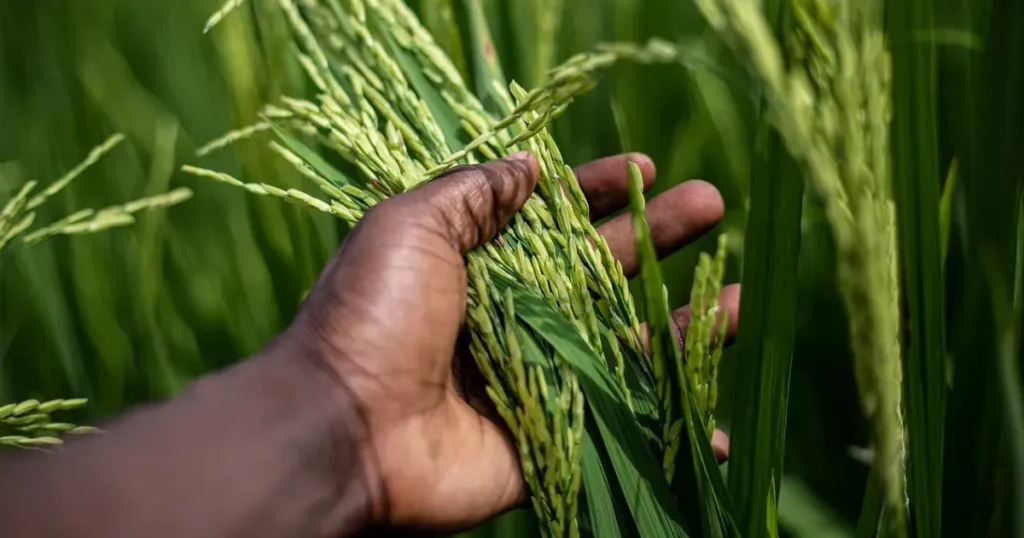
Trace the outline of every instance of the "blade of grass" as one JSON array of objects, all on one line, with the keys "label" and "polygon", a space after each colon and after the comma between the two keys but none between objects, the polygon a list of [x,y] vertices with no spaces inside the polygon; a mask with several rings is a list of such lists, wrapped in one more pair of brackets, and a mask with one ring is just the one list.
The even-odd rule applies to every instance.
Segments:
[{"label": "blade of grass", "polygon": [[507,82],[491,35],[485,10],[481,0],[464,0],[464,7],[468,14],[469,21],[476,93],[482,104],[489,110],[503,116],[511,112],[505,104],[509,101],[505,95]]},{"label": "blade of grass", "polygon": [[628,532],[628,528],[620,527],[620,522],[617,517],[616,503],[613,499],[611,483],[605,471],[601,455],[589,430],[585,430],[583,437],[583,450],[582,457],[584,494],[586,498],[587,508],[586,513],[588,520],[591,535],[595,537],[611,536],[619,536],[624,532]]},{"label": "blade of grass", "polygon": [[468,72],[466,68],[462,36],[455,13],[454,0],[428,0],[421,11],[423,23],[430,31],[434,38],[451,59],[462,76],[468,78]]},{"label": "blade of grass", "polygon": [[956,190],[958,163],[955,158],[950,165],[943,188],[940,203],[939,215],[940,237],[942,251],[941,255],[944,267],[948,255],[949,237],[952,219],[952,209],[953,195]]},{"label": "blade of grass", "polygon": [[736,515],[747,537],[767,536],[764,506],[765,499],[780,492],[770,490],[771,476],[782,476],[791,367],[795,342],[803,182],[794,164],[784,150],[777,134],[766,129],[760,135],[763,141],[759,157],[762,161],[750,184],[750,203],[745,234],[742,284],[743,294],[743,314],[740,323],[734,397],[734,414],[731,425],[729,492],[735,500]]},{"label": "blade of grass", "polygon": [[316,172],[338,187],[345,185],[365,186],[365,184],[356,181],[332,165],[314,150],[309,147],[285,129],[274,123],[271,123],[271,128],[284,145],[288,149],[300,157]]},{"label": "blade of grass", "polygon": [[463,140],[461,123],[458,117],[442,97],[439,91],[428,79],[424,72],[419,68],[419,64],[408,51],[396,44],[388,35],[384,34],[388,38],[387,45],[392,57],[397,61],[412,87],[426,104],[435,121],[439,125],[447,143],[449,151],[463,147],[466,141]]},{"label": "blade of grass", "polygon": [[893,81],[892,166],[906,307],[909,322],[906,332],[903,379],[906,433],[909,447],[908,492],[914,532],[918,536],[937,536],[941,527],[942,511],[942,444],[946,394],[945,363],[943,247],[940,224],[940,184],[936,115],[936,66],[934,40],[914,40],[912,33],[934,29],[932,0],[907,0],[888,3],[893,59]]},{"label": "blade of grass", "polygon": [[878,534],[884,503],[882,488],[876,468],[871,465],[865,489],[855,535],[858,538],[875,538]]}]

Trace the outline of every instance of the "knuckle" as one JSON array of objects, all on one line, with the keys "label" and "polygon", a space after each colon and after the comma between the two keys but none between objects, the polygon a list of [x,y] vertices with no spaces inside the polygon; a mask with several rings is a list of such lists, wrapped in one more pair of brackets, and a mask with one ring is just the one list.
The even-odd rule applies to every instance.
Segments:
[{"label": "knuckle", "polygon": [[393,215],[395,204],[401,201],[397,198],[385,200],[369,208],[360,220],[360,224],[367,223],[374,223],[389,219],[389,215]]},{"label": "knuckle", "polygon": [[369,233],[374,236],[390,235],[407,226],[415,212],[410,209],[408,203],[399,196],[379,203],[368,209],[353,230],[353,232]]}]

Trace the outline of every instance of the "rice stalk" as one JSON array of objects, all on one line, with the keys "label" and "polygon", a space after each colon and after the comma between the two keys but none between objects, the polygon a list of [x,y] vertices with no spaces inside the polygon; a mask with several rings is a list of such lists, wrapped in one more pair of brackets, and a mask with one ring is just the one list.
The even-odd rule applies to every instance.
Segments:
[{"label": "rice stalk", "polygon": [[879,18],[879,5],[844,1],[834,3],[791,1],[798,30],[792,43],[794,62],[788,69],[783,60],[782,47],[774,38],[756,2],[749,0],[698,0],[698,4],[711,26],[738,52],[750,58],[750,69],[760,83],[768,103],[767,116],[806,175],[809,186],[822,200],[838,254],[837,283],[849,320],[856,376],[863,411],[872,423],[875,443],[873,463],[877,468],[895,529],[902,529],[905,523],[906,498],[905,489],[904,435],[901,396],[900,318],[894,207],[890,188],[889,127],[891,120],[890,57]]},{"label": "rice stalk", "polygon": [[701,252],[695,274],[690,303],[691,317],[685,340],[685,369],[687,378],[708,436],[713,435],[715,423],[713,414],[718,400],[717,380],[719,364],[723,351],[726,329],[729,323],[728,313],[719,309],[718,298],[723,283],[727,248],[727,235],[719,235],[718,247],[714,256]]},{"label": "rice stalk", "polygon": [[211,16],[204,27],[203,32],[207,33],[217,25],[236,9],[242,6],[246,0],[227,0],[220,9]]},{"label": "rice stalk", "polygon": [[44,402],[29,400],[0,406],[0,445],[19,448],[38,449],[59,445],[63,443],[59,436],[66,434],[75,435],[98,432],[96,428],[68,423],[52,421],[51,413],[81,408],[87,403],[85,399],[57,399]]},{"label": "rice stalk", "polygon": [[73,168],[63,176],[45,188],[42,192],[27,202],[26,210],[30,211],[42,205],[48,198],[58,193],[65,188],[73,181],[79,177],[82,173],[125,140],[122,134],[118,133],[111,136],[98,146],[92,149],[84,160]]},{"label": "rice stalk", "polygon": [[124,140],[124,135],[115,134],[89,152],[86,158],[63,176],[50,184],[37,194],[31,196],[38,184],[35,180],[26,182],[18,192],[7,201],[0,213],[0,254],[6,247],[31,245],[55,235],[75,235],[93,233],[134,223],[134,214],[144,211],[172,206],[187,200],[193,195],[190,189],[179,188],[166,193],[96,210],[92,209],[83,209],[47,225],[29,231],[36,219],[36,210],[52,197],[62,191],[91,166],[101,159]]}]

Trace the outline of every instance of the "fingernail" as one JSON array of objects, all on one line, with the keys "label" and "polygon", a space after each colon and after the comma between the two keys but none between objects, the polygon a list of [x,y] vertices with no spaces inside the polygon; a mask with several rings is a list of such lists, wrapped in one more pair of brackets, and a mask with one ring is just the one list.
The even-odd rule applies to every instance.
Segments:
[{"label": "fingernail", "polygon": [[531,151],[521,151],[516,153],[509,155],[496,162],[504,162],[513,171],[515,175],[522,177],[530,177],[532,182],[537,179],[540,173],[540,162]]}]

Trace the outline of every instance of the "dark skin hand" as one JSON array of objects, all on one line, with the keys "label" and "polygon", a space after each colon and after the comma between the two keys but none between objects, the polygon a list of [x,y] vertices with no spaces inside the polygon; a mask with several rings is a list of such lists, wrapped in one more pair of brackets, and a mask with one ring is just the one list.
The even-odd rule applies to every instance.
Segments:
[{"label": "dark skin hand", "polygon": [[[531,194],[539,166],[533,156],[524,152],[502,161],[460,168],[410,194],[379,205],[355,228],[322,276],[294,329],[316,345],[360,403],[371,441],[366,451],[367,467],[373,469],[374,517],[389,525],[449,529],[467,528],[522,502],[526,495],[515,448],[501,425],[492,420],[485,401],[465,397],[452,364],[468,358],[455,347],[460,330],[464,327],[467,289],[464,253],[493,238]],[[706,182],[690,180],[651,200],[646,211],[659,254],[668,255],[711,229],[723,216],[723,203],[716,189]],[[579,167],[575,173],[597,219],[628,204],[626,165],[629,158],[641,166],[646,189],[653,185],[656,167],[647,156],[636,154],[601,159]],[[637,273],[631,215],[623,214],[598,227],[629,277]],[[721,300],[731,319],[729,334],[734,336],[739,304],[738,285],[723,289]],[[690,311],[685,307],[673,315],[679,335],[684,334]],[[716,452],[724,459],[728,439],[720,432],[714,437]]]},{"label": "dark skin hand", "polygon": [[[101,536],[105,538],[332,537],[394,529],[445,532],[468,528],[523,503],[527,497],[510,436],[494,416],[458,336],[464,328],[467,291],[464,253],[493,238],[531,194],[539,167],[533,156],[525,153],[481,165],[458,168],[414,191],[379,204],[353,229],[318,281],[293,324],[263,352],[224,371],[203,377],[171,401],[137,409],[105,428],[104,435],[74,441],[56,455],[22,454],[0,458],[0,519],[7,538]],[[646,211],[658,252],[666,256],[712,228],[722,218],[723,204],[718,192],[707,183],[690,180],[649,201]],[[626,159],[640,164],[646,188],[654,182],[654,164],[645,156],[635,154],[596,160],[575,170],[597,219],[627,205]],[[629,276],[637,271],[630,217],[621,214],[598,228]],[[739,305],[738,285],[724,288],[719,301],[729,313],[728,339],[734,337]],[[673,314],[677,335],[684,335],[689,316],[686,307]],[[720,460],[727,456],[727,438],[717,431],[712,443]]]}]

